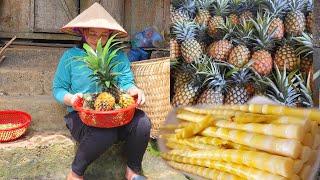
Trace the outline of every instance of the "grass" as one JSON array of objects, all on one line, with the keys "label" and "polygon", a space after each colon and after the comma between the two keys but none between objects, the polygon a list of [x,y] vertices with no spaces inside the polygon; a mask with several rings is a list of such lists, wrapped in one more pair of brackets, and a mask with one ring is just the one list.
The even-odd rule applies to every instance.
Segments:
[{"label": "grass", "polygon": [[158,157],[160,156],[160,152],[157,144],[157,140],[153,139],[151,140],[150,140],[147,147],[147,151],[152,155]]}]

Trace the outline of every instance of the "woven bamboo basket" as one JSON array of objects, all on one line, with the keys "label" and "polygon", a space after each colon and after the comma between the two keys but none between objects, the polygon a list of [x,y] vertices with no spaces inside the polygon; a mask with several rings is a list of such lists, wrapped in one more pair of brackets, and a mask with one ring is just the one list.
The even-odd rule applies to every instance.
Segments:
[{"label": "woven bamboo basket", "polygon": [[159,58],[141,61],[133,62],[131,66],[135,77],[135,81],[137,86],[143,90],[146,96],[146,103],[140,107],[148,116],[151,120],[152,126],[151,133],[151,137],[154,138],[158,137],[159,130],[161,125],[164,121],[168,113],[171,109],[170,100],[170,58],[166,57],[167,58]]}]

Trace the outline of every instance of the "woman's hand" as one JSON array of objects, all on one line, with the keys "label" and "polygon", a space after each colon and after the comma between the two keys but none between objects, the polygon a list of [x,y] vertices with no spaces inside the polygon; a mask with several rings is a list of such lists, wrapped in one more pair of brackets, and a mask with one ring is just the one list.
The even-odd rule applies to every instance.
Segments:
[{"label": "woman's hand", "polygon": [[140,89],[136,87],[131,87],[133,88],[128,89],[127,93],[131,96],[137,96],[137,102],[139,105],[143,105],[145,102],[145,96],[144,92]]},{"label": "woman's hand", "polygon": [[78,93],[74,94],[66,94],[64,97],[64,103],[69,106],[74,106],[75,101],[79,98],[82,98],[83,96],[83,94],[81,93]]}]

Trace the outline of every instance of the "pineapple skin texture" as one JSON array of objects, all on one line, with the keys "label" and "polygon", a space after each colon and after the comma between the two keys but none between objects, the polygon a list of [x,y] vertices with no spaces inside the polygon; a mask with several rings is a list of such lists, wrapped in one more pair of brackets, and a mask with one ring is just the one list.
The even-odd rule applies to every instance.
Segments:
[{"label": "pineapple skin texture", "polygon": [[188,39],[182,43],[181,46],[181,53],[184,59],[187,63],[190,63],[199,58],[200,58],[203,52],[202,53],[202,48],[199,42],[198,42],[194,39]]},{"label": "pineapple skin texture", "polygon": [[268,27],[268,32],[271,36],[272,33],[274,33],[272,37],[275,39],[279,40],[283,39],[284,35],[284,32],[285,30],[283,21],[279,18],[274,19],[271,23],[269,29]]},{"label": "pineapple skin texture", "polygon": [[286,31],[288,34],[297,35],[301,35],[304,30],[305,30],[306,26],[306,22],[305,17],[303,13],[299,11],[295,11],[297,12],[289,12],[286,17],[285,20],[285,25]]},{"label": "pineapple skin texture", "polygon": [[104,92],[100,94],[99,95],[96,100],[94,105],[95,109],[95,110],[102,111],[107,111],[112,110],[115,104],[115,99],[110,93]]},{"label": "pineapple skin texture", "polygon": [[120,94],[119,105],[123,108],[125,108],[133,104],[134,104],[134,100],[133,97],[129,96],[131,95],[126,94],[122,94],[121,96]]},{"label": "pineapple skin texture", "polygon": [[250,53],[249,49],[246,46],[240,45],[232,49],[228,59],[228,62],[233,65],[240,68],[241,67],[242,67],[249,62],[250,57]]},{"label": "pineapple skin texture", "polygon": [[231,89],[227,91],[225,99],[225,103],[228,104],[232,104],[230,105],[237,104],[245,104],[249,99],[249,94],[246,89],[247,88],[237,86],[233,86],[235,87],[229,88]]},{"label": "pineapple skin texture", "polygon": [[181,55],[180,47],[177,41],[178,40],[173,39],[170,39],[170,58],[174,59],[180,57]]},{"label": "pineapple skin texture", "polygon": [[220,16],[215,16],[211,18],[210,19],[208,23],[208,34],[213,36],[217,34],[218,32],[218,27],[221,26],[219,25],[224,23],[224,19]]},{"label": "pineapple skin texture", "polygon": [[220,91],[215,91],[212,89],[206,89],[200,96],[197,101],[197,104],[207,104],[222,105],[224,100],[224,96],[222,92]]},{"label": "pineapple skin texture", "polygon": [[270,53],[264,50],[261,50],[254,52],[251,59],[255,62],[252,65],[252,66],[260,75],[265,76],[271,73],[272,69],[273,61]]},{"label": "pineapple skin texture", "polygon": [[233,47],[232,43],[226,40],[222,40],[212,43],[208,49],[208,55],[213,58],[223,61],[226,61]]},{"label": "pineapple skin texture", "polygon": [[207,25],[211,17],[210,13],[209,11],[204,9],[200,9],[199,12],[195,18],[195,22],[197,22],[199,24],[203,24]]},{"label": "pineapple skin texture", "polygon": [[283,70],[285,65],[287,70],[290,71],[292,71],[299,67],[300,63],[300,59],[296,56],[294,49],[292,47],[288,45],[284,45],[284,46],[279,48],[279,49],[276,53],[274,61],[276,65],[277,65],[280,70]]}]

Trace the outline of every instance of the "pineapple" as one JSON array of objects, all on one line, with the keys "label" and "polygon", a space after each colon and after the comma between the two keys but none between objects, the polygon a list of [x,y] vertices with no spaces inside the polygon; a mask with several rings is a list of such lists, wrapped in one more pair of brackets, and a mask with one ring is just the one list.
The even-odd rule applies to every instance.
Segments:
[{"label": "pineapple", "polygon": [[83,97],[84,102],[83,104],[83,108],[88,109],[95,109],[94,104],[96,99],[98,95],[98,93],[95,93],[91,94],[84,94]]},{"label": "pineapple", "polygon": [[111,94],[106,92],[101,92],[103,93],[100,93],[96,99],[94,104],[95,110],[100,111],[108,111],[112,110],[115,104],[115,99]]},{"label": "pineapple", "polygon": [[304,8],[304,0],[288,0],[289,2],[289,6],[290,12],[286,15],[285,20],[285,25],[286,31],[288,34],[295,35],[301,35],[303,31],[304,31],[306,27],[306,23],[305,16],[301,10]]},{"label": "pineapple", "polygon": [[225,23],[220,24],[220,25],[218,28],[222,30],[225,34],[222,40],[216,41],[211,44],[208,48],[208,55],[213,58],[220,61],[226,61],[233,47],[233,46],[232,42],[228,39],[232,39],[232,37],[235,27],[235,25],[233,24],[227,19]]},{"label": "pineapple", "polygon": [[234,36],[233,41],[236,45],[237,46],[233,48],[230,53],[228,60],[229,63],[239,68],[243,67],[244,65],[248,63],[251,57],[251,53],[247,45],[250,45],[249,40],[252,35],[253,28],[252,25],[253,24],[248,21],[242,20],[242,22],[236,26],[234,33]]},{"label": "pineapple", "polygon": [[222,105],[224,101],[224,93],[223,95],[226,85],[226,79],[225,81],[224,76],[220,71],[220,67],[210,59],[208,61],[207,69],[205,72],[201,72],[205,74],[206,74],[206,78],[204,82],[206,89],[202,92],[197,101],[198,104],[211,104]]},{"label": "pineapple", "polygon": [[306,27],[309,33],[312,33],[314,21],[313,23],[313,0],[306,0],[307,2],[307,11],[306,15],[307,13],[306,20]]},{"label": "pineapple", "polygon": [[237,25],[241,22],[240,21],[238,14],[240,12],[240,8],[241,6],[242,0],[230,0],[230,15],[228,17],[229,21],[234,24]]},{"label": "pineapple", "polygon": [[203,52],[206,52],[207,50],[207,45],[210,40],[210,38],[208,36],[208,28],[204,23],[202,24],[197,24],[198,34],[198,38],[197,38],[201,46]]},{"label": "pineapple", "polygon": [[225,102],[227,104],[244,104],[249,100],[250,96],[249,92],[247,90],[247,84],[251,82],[253,78],[253,74],[250,70],[249,68],[244,68],[237,71],[231,70],[235,72],[233,72],[229,82],[230,84],[230,88],[226,91]]},{"label": "pineapple", "polygon": [[265,76],[271,73],[272,69],[273,62],[272,57],[270,52],[273,48],[274,46],[274,42],[271,35],[268,32],[271,23],[271,19],[270,14],[266,13],[262,14],[258,13],[257,15],[257,19],[255,20],[251,20],[254,26],[254,35],[251,37],[252,41],[253,39],[254,51],[251,58],[253,62],[252,66],[255,71],[260,74],[260,75]]},{"label": "pineapple", "polygon": [[178,85],[175,84],[176,88],[175,89],[175,93],[172,100],[172,105],[175,107],[187,105],[191,105],[195,104],[201,90],[201,83],[202,83],[204,79],[204,75],[197,72],[201,72],[205,69],[207,62],[206,63],[207,58],[201,58],[189,65],[193,68],[188,69],[186,72],[189,72],[188,80],[186,83],[182,83]]},{"label": "pineapple", "polygon": [[313,38],[312,34],[306,33],[302,33],[302,35],[298,37],[296,37],[292,38],[296,41],[296,52],[301,58],[300,69],[302,73],[309,73],[309,71],[312,71],[313,57]]},{"label": "pineapple", "polygon": [[285,69],[284,68],[285,66],[288,71],[292,71],[296,69],[300,66],[300,58],[297,56],[293,47],[287,43],[284,44],[284,45],[277,50],[275,55],[274,62],[279,68],[281,70]]},{"label": "pineapple", "polygon": [[120,97],[119,101],[119,105],[121,108],[125,108],[133,104],[135,103],[133,102],[135,102],[133,97],[127,94],[121,94]]},{"label": "pineapple", "polygon": [[178,63],[176,68],[174,70],[174,74],[173,72],[174,78],[174,86],[173,86],[175,91],[180,88],[183,84],[190,82],[192,79],[192,75],[194,72],[191,65],[183,62],[179,62],[181,63]]},{"label": "pineapple", "polygon": [[94,105],[95,109],[107,110],[111,110],[110,107],[113,108],[115,103],[119,101],[120,96],[121,92],[117,86],[116,78],[121,73],[115,72],[112,69],[121,63],[113,60],[117,55],[118,51],[125,47],[120,47],[116,48],[114,47],[122,43],[120,41],[115,39],[117,33],[109,38],[105,46],[103,48],[100,39],[98,42],[95,51],[89,45],[85,43],[83,47],[86,53],[85,57],[79,57],[78,60],[83,61],[89,69],[91,69],[93,73],[89,77],[96,82],[99,87],[104,93],[99,95]]},{"label": "pineapple", "polygon": [[299,94],[296,89],[292,81],[292,78],[290,81],[290,77],[294,77],[293,76],[295,72],[290,73],[292,74],[287,75],[286,68],[281,72],[277,66],[276,64],[275,66],[275,70],[271,79],[267,77],[266,76],[262,82],[267,85],[268,89],[267,87],[266,95],[273,100],[278,103],[285,106],[290,106],[294,107],[297,106]]},{"label": "pineapple", "polygon": [[215,15],[211,18],[210,19],[208,25],[208,32],[210,36],[214,37],[217,35],[219,26],[224,23],[224,16],[229,13],[229,0],[216,0],[213,4],[214,11]]},{"label": "pineapple", "polygon": [[173,59],[179,58],[181,55],[180,46],[177,40],[172,38],[170,40],[170,58]]},{"label": "pineapple", "polygon": [[195,23],[194,22],[186,21],[178,21],[174,24],[173,29],[173,33],[178,41],[181,45],[181,52],[182,56],[187,63],[190,63],[201,57],[203,52],[200,44],[196,39],[196,33],[197,27]]},{"label": "pineapple", "polygon": [[[256,8],[257,3],[256,5],[256,0],[242,0],[241,4],[239,5],[241,6],[239,10],[239,11],[243,11],[242,12],[240,15],[240,19],[243,19],[244,21],[248,21],[252,19],[253,17],[254,19],[254,14],[252,13],[257,7]],[[241,9],[243,10],[240,10]]]},{"label": "pineapple", "polygon": [[189,21],[193,19],[195,14],[196,8],[194,0],[172,0],[171,7],[171,23],[173,24],[177,22],[178,21]]},{"label": "pineapple", "polygon": [[213,0],[197,0],[196,2],[198,11],[196,16],[195,18],[195,22],[197,22],[199,24],[203,24],[207,25],[209,20],[211,17],[210,11],[209,11],[211,7],[211,5],[213,2]]},{"label": "pineapple", "polygon": [[278,40],[279,40],[283,39],[284,35],[284,30],[285,32],[284,25],[283,20],[282,20],[285,14],[285,10],[287,9],[287,2],[282,0],[264,0],[263,4],[262,2],[262,7],[265,12],[270,12],[273,16],[273,17],[272,21],[268,30],[268,33],[274,38]]}]

